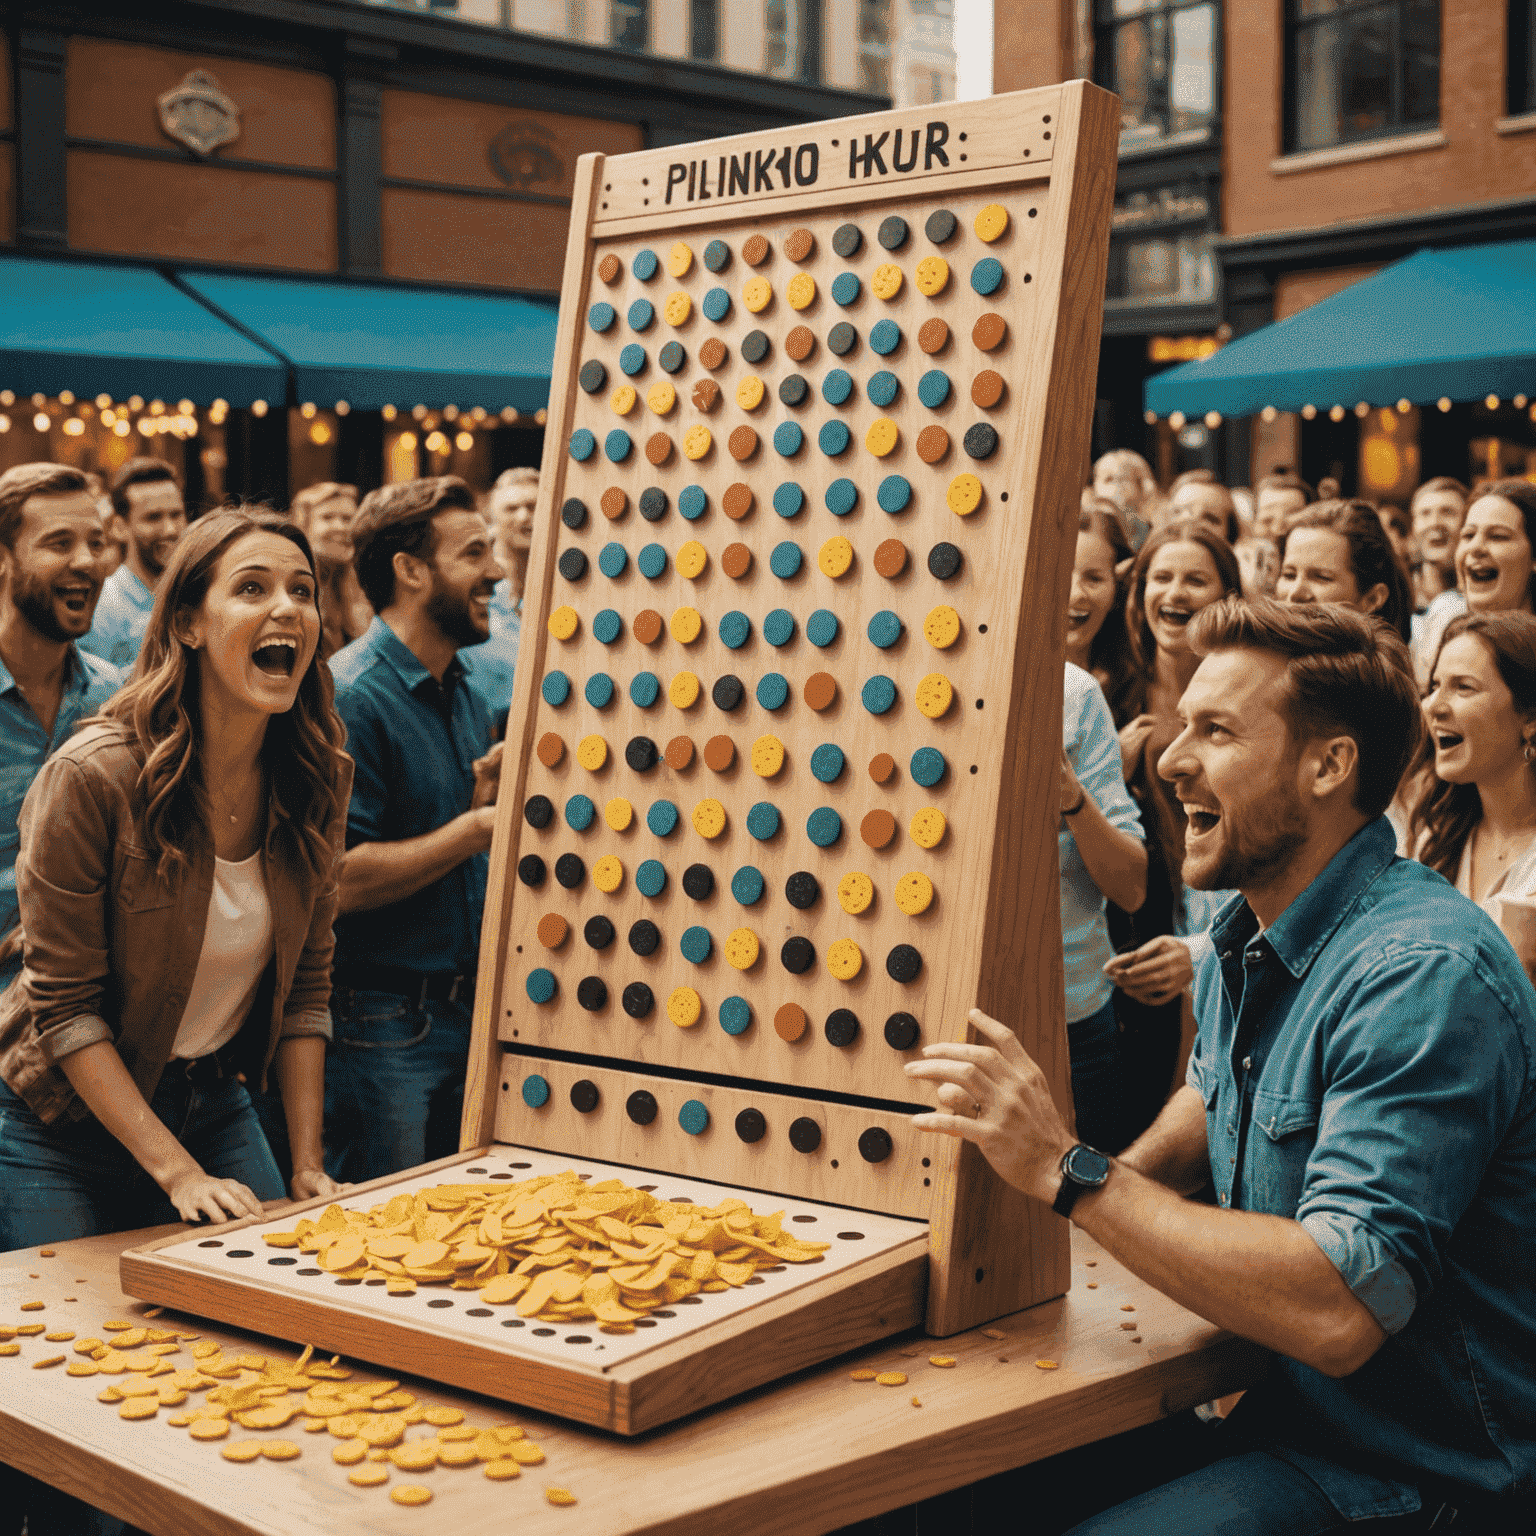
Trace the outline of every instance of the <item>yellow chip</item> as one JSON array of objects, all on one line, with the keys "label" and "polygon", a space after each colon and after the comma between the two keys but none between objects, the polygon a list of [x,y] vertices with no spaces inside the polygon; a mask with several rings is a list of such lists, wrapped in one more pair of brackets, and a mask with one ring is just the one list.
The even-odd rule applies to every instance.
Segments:
[{"label": "yellow chip", "polygon": [[119,1417],[128,1420],[146,1420],[154,1418],[157,1414],[161,1405],[155,1396],[136,1396],[125,1399],[119,1407]]},{"label": "yellow chip", "polygon": [[676,278],[683,278],[691,268],[693,257],[692,249],[684,242],[679,240],[672,247],[669,253],[667,263],[669,274]]},{"label": "yellow chip", "polygon": [[327,1419],[318,1417],[312,1417],[301,1420],[301,1429],[307,1433],[322,1433],[326,1431],[327,1425]]},{"label": "yellow chip", "polygon": [[1039,1359],[1034,1362],[1036,1368],[1044,1370],[1054,1370],[1059,1368],[1059,1362],[1047,1359]]},{"label": "yellow chip", "polygon": [[671,412],[676,403],[676,389],[670,381],[662,380],[655,384],[648,393],[647,404],[654,413],[663,416]]},{"label": "yellow chip", "polygon": [[926,849],[931,849],[937,846],[945,834],[947,823],[944,813],[935,807],[928,806],[915,813],[910,824],[910,835],[917,844]]},{"label": "yellow chip", "polygon": [[596,771],[602,768],[606,762],[608,753],[606,741],[600,735],[592,734],[582,739],[578,746],[576,755],[579,764],[589,771]]},{"label": "yellow chip", "polygon": [[683,449],[685,457],[692,461],[701,460],[707,455],[712,445],[712,436],[708,428],[701,424],[696,424],[687,430],[683,442]]},{"label": "yellow chip", "polygon": [[772,297],[772,288],[767,279],[760,276],[753,276],[744,286],[742,293],[742,301],[746,309],[752,313],[760,313],[768,306]]},{"label": "yellow chip", "polygon": [[785,749],[781,740],[771,733],[758,738],[752,745],[750,760],[753,771],[763,778],[772,777],[778,774],[783,766],[785,758]]},{"label": "yellow chip", "polygon": [[166,1423],[171,1426],[178,1428],[185,1428],[193,1422],[193,1415],[189,1413],[180,1413],[167,1416]]},{"label": "yellow chip", "polygon": [[939,673],[927,674],[919,683],[915,693],[915,702],[920,712],[927,718],[936,719],[945,715],[953,700],[953,688],[948,678]]},{"label": "yellow chip", "polygon": [[437,1466],[439,1447],[435,1441],[423,1439],[398,1446],[388,1451],[388,1460],[399,1469],[410,1472],[426,1472]]},{"label": "yellow chip", "polygon": [[702,618],[696,609],[690,606],[683,606],[676,609],[671,617],[669,628],[673,638],[681,644],[690,644],[699,637],[702,629]]},{"label": "yellow chip", "polygon": [[855,941],[846,938],[833,941],[827,952],[827,967],[833,976],[844,981],[851,980],[859,974],[863,961],[862,951]]},{"label": "yellow chip", "polygon": [[20,1311],[40,1311],[45,1309],[45,1302],[38,1300],[32,1300],[20,1304]]},{"label": "yellow chip", "polygon": [[291,1441],[278,1439],[262,1442],[261,1453],[267,1459],[277,1461],[286,1461],[299,1458],[302,1453],[299,1445]]},{"label": "yellow chip", "polygon": [[474,1465],[480,1460],[473,1444],[451,1442],[439,1445],[438,1458],[441,1465],[449,1467],[465,1467]]},{"label": "yellow chip", "polygon": [[950,1368],[955,1366],[957,1362],[955,1357],[936,1355],[929,1358],[929,1363],[933,1366],[941,1368]]},{"label": "yellow chip", "polygon": [[73,1331],[55,1331],[46,1333],[45,1337],[48,1342],[65,1342],[73,1340],[76,1336]]},{"label": "yellow chip", "polygon": [[894,421],[886,417],[880,417],[867,430],[865,443],[867,450],[877,457],[886,457],[895,449],[899,441],[899,429]]},{"label": "yellow chip", "polygon": [[555,638],[562,641],[569,640],[576,634],[579,624],[579,619],[575,609],[567,605],[563,605],[551,613],[548,622],[549,633]]},{"label": "yellow chip", "polygon": [[[677,987],[670,995],[667,1006],[668,1017],[678,1028],[688,1028],[698,1024],[702,1011],[702,1004],[698,993],[690,987]],[[542,1453],[538,1459],[543,1460]],[[518,1460],[525,1459],[519,1455]]]},{"label": "yellow chip", "polygon": [[663,316],[667,323],[675,327],[679,327],[686,323],[691,313],[692,305],[690,296],[686,292],[676,291],[666,299],[663,309]]},{"label": "yellow chip", "polygon": [[374,1448],[387,1449],[399,1443],[407,1427],[403,1419],[397,1414],[390,1413],[370,1417],[358,1427],[357,1436]]},{"label": "yellow chip", "polygon": [[105,1404],[121,1402],[124,1396],[115,1386],[109,1386],[97,1394],[97,1400]]},{"label": "yellow chip", "polygon": [[822,545],[818,554],[818,566],[824,575],[834,579],[839,578],[848,572],[851,566],[854,552],[852,544],[846,537],[839,535],[828,539]]},{"label": "yellow chip", "polygon": [[332,1458],[335,1463],[348,1466],[361,1464],[365,1459],[369,1448],[364,1440],[353,1438],[338,1443],[332,1450]]},{"label": "yellow chip", "polygon": [[378,1486],[387,1482],[390,1474],[386,1465],[361,1465],[349,1474],[348,1481],[355,1486],[366,1487]]},{"label": "yellow chip", "polygon": [[924,635],[934,647],[947,650],[960,636],[960,619],[956,610],[948,605],[938,605],[929,612],[924,623]]},{"label": "yellow chip", "polygon": [[87,1360],[70,1361],[66,1366],[66,1375],[82,1377],[97,1374],[99,1368],[95,1363]]},{"label": "yellow chip", "polygon": [[32,1369],[37,1370],[50,1368],[64,1363],[67,1357],[63,1354],[42,1358],[32,1363]]},{"label": "yellow chip", "polygon": [[700,694],[701,686],[698,677],[690,671],[682,671],[675,675],[668,689],[670,702],[679,709],[688,709],[696,702]]},{"label": "yellow chip", "polygon": [[850,1379],[857,1381],[875,1381],[877,1374],[875,1371],[867,1369],[856,1369],[850,1373]]},{"label": "yellow chip", "polygon": [[617,387],[610,396],[610,406],[615,413],[624,416],[628,415],[635,407],[638,397],[636,389],[627,383]]},{"label": "yellow chip", "polygon": [[105,1322],[101,1325],[104,1331],[115,1332],[123,1331],[132,1329],[135,1325],[131,1322],[119,1319],[113,1319]]},{"label": "yellow chip", "polygon": [[837,887],[838,900],[844,911],[852,915],[858,915],[867,910],[873,900],[874,890],[873,882],[867,874],[855,871],[844,874]]},{"label": "yellow chip", "polygon": [[987,243],[995,242],[1007,229],[1009,222],[1008,212],[1002,205],[994,203],[982,208],[977,215],[974,224],[975,232],[978,238]]},{"label": "yellow chip", "polygon": [[625,797],[615,797],[607,802],[604,809],[604,817],[607,825],[616,832],[624,832],[631,824],[634,815],[633,806]]},{"label": "yellow chip", "polygon": [[5,1357],[16,1356],[20,1354],[21,1348],[19,1344],[12,1342],[0,1343],[0,1357]]},{"label": "yellow chip", "polygon": [[526,1441],[522,1441],[509,1444],[507,1454],[522,1465],[540,1465],[545,1459],[545,1454],[538,1445]]},{"label": "yellow chip", "polygon": [[713,839],[726,829],[726,813],[723,805],[718,799],[706,798],[698,803],[692,814],[692,823],[695,830],[705,839]]},{"label": "yellow chip", "polygon": [[904,1372],[896,1371],[878,1373],[874,1378],[878,1384],[888,1386],[898,1386],[906,1384],[908,1378]]},{"label": "yellow chip", "polygon": [[617,890],[622,882],[624,871],[622,863],[618,858],[612,855],[605,855],[595,863],[592,874],[593,882],[597,889],[605,894],[611,894]]},{"label": "yellow chip", "polygon": [[18,1325],[16,1329],[17,1336],[24,1337],[30,1337],[43,1334],[47,1324],[39,1323]]},{"label": "yellow chip", "polygon": [[764,381],[756,375],[747,375],[738,383],[736,391],[736,403],[744,410],[752,410],[762,403],[765,393]]},{"label": "yellow chip", "polygon": [[210,1441],[223,1438],[230,1433],[230,1425],[227,1419],[196,1417],[187,1431],[192,1439],[202,1441]]},{"label": "yellow chip", "polygon": [[459,1422],[448,1421],[439,1426],[436,1438],[439,1444],[466,1443],[475,1442],[481,1433],[472,1427]]},{"label": "yellow chip", "polygon": [[931,880],[922,872],[909,872],[898,881],[895,889],[894,896],[898,909],[908,915],[918,915],[927,910],[933,900],[934,890]]},{"label": "yellow chip", "polygon": [[704,573],[708,564],[708,554],[703,544],[697,540],[688,540],[677,550],[675,561],[678,574],[686,579],[695,580]]},{"label": "yellow chip", "polygon": [[968,516],[980,507],[983,491],[982,485],[977,475],[962,473],[954,478],[949,485],[946,498],[947,504],[952,511],[961,516]]},{"label": "yellow chip", "polygon": [[948,263],[943,257],[935,255],[925,258],[919,262],[915,272],[915,283],[920,292],[927,296],[936,296],[946,287],[949,277]]},{"label": "yellow chip", "polygon": [[899,266],[894,263],[884,263],[875,269],[870,282],[871,289],[877,297],[885,301],[892,301],[899,293],[903,283],[903,275]]},{"label": "yellow chip", "polygon": [[577,1502],[575,1496],[568,1489],[550,1486],[545,1489],[547,1502],[555,1506],[573,1506]]},{"label": "yellow chip", "polygon": [[757,936],[750,928],[743,927],[735,930],[726,939],[724,950],[726,960],[734,968],[740,971],[747,971],[756,963],[760,953],[760,943]]},{"label": "yellow chip", "polygon": [[262,1441],[251,1439],[233,1443],[221,1448],[221,1456],[227,1461],[239,1463],[249,1463],[258,1460],[262,1453]]},{"label": "yellow chip", "polygon": [[502,1456],[485,1463],[483,1470],[486,1477],[493,1480],[511,1480],[521,1476],[521,1469],[518,1463],[509,1457]]},{"label": "yellow chip", "polygon": [[798,311],[806,309],[814,300],[816,292],[815,282],[809,273],[801,272],[791,278],[786,288],[786,300],[793,309]]}]

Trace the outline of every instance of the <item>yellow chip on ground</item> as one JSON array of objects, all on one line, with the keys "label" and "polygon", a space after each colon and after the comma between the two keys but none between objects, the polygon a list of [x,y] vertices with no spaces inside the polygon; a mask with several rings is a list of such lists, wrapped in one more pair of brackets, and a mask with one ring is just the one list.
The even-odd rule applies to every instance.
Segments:
[{"label": "yellow chip on ground", "polygon": [[983,242],[990,243],[998,239],[1008,229],[1009,217],[1007,210],[1000,204],[993,203],[985,206],[978,212],[974,224],[975,233]]},{"label": "yellow chip on ground", "polygon": [[924,676],[919,683],[915,692],[915,702],[920,712],[927,718],[936,719],[945,715],[953,700],[953,688],[948,678],[939,672]]},{"label": "yellow chip on ground", "polygon": [[67,1342],[75,1339],[76,1335],[73,1331],[66,1330],[49,1332],[45,1334],[45,1339],[50,1342]]},{"label": "yellow chip on ground", "polygon": [[0,1357],[8,1357],[20,1355],[21,1347],[19,1344],[12,1342],[0,1343]]},{"label": "yellow chip on ground", "polygon": [[840,535],[831,537],[824,542],[818,554],[818,566],[824,575],[834,579],[842,577],[849,570],[853,561],[854,550],[852,544],[846,537]]},{"label": "yellow chip on ground", "polygon": [[98,1366],[93,1362],[85,1360],[69,1362],[66,1366],[66,1375],[82,1377],[98,1374]]},{"label": "yellow chip on ground", "polygon": [[608,753],[606,741],[600,735],[592,734],[582,739],[578,746],[576,755],[579,764],[589,771],[596,771],[602,768],[606,762]]},{"label": "yellow chip on ground", "polygon": [[135,1396],[124,1399],[119,1408],[119,1417],[129,1420],[146,1420],[156,1417],[161,1405],[157,1397],[151,1396]]},{"label": "yellow chip on ground", "polygon": [[409,1472],[423,1472],[431,1470],[438,1463],[439,1447],[435,1441],[422,1439],[395,1447],[388,1452],[388,1461],[400,1469]]},{"label": "yellow chip on ground", "polygon": [[627,383],[617,387],[610,396],[610,408],[617,414],[625,416],[632,412],[637,402],[638,397],[636,389]]},{"label": "yellow chip on ground", "polygon": [[955,1357],[939,1355],[929,1357],[929,1363],[935,1367],[944,1368],[950,1368],[955,1366],[957,1362]]},{"label": "yellow chip on ground", "polygon": [[772,777],[778,774],[784,765],[785,749],[781,740],[776,735],[768,734],[760,737],[753,743],[750,758],[752,770],[761,777]]},{"label": "yellow chip on ground", "polygon": [[478,1439],[480,1432],[470,1426],[460,1423],[458,1424],[449,1424],[439,1427],[436,1438],[440,1444],[471,1443]]},{"label": "yellow chip on ground", "polygon": [[702,629],[702,618],[696,609],[690,606],[682,606],[675,610],[671,617],[669,628],[673,638],[681,644],[690,644],[698,638]]},{"label": "yellow chip on ground", "polygon": [[668,256],[667,265],[669,274],[676,278],[683,278],[692,267],[693,253],[689,245],[680,240],[672,246]]},{"label": "yellow chip on ground", "polygon": [[359,1466],[349,1474],[348,1481],[355,1486],[366,1487],[378,1486],[388,1482],[390,1473],[387,1466],[366,1464]]},{"label": "yellow chip on ground", "polygon": [[936,296],[946,287],[949,277],[949,267],[947,262],[942,256],[928,256],[919,262],[915,272],[915,283],[919,291],[926,296]]},{"label": "yellow chip on ground", "polygon": [[855,871],[845,874],[839,882],[837,889],[838,900],[844,911],[852,915],[858,915],[867,910],[873,900],[874,888],[871,878],[865,873]]},{"label": "yellow chip on ground", "polygon": [[767,279],[756,275],[746,283],[742,291],[742,301],[746,309],[752,313],[760,313],[768,306],[772,297],[772,288]]},{"label": "yellow chip on ground", "polygon": [[617,890],[622,882],[624,870],[622,862],[614,855],[605,855],[595,863],[592,874],[593,882],[597,889],[605,894],[611,894]]},{"label": "yellow chip on ground", "polygon": [[760,943],[758,937],[750,928],[743,927],[735,930],[726,939],[724,950],[726,960],[734,968],[740,971],[747,971],[756,963],[760,953]]},{"label": "yellow chip on ground", "polygon": [[45,1306],[44,1302],[40,1300],[31,1300],[20,1304],[20,1311],[37,1311],[44,1310]]},{"label": "yellow chip on ground", "polygon": [[677,550],[675,562],[678,573],[686,579],[694,580],[703,574],[708,564],[708,555],[704,545],[699,540],[688,540]]},{"label": "yellow chip on ground", "polygon": [[924,623],[924,637],[936,648],[947,649],[960,637],[960,619],[957,611],[950,605],[938,605],[929,612]]},{"label": "yellow chip on ground", "polygon": [[633,821],[634,811],[631,802],[622,797],[615,797],[607,802],[604,809],[604,817],[607,825],[616,832],[624,832]]},{"label": "yellow chip on ground", "polygon": [[480,1460],[473,1444],[456,1442],[451,1442],[438,1446],[438,1459],[441,1465],[449,1467],[460,1468],[474,1465]]},{"label": "yellow chip on ground", "polygon": [[868,451],[876,457],[885,457],[893,451],[899,442],[899,429],[894,421],[886,417],[880,417],[872,424],[866,434],[865,444]]},{"label": "yellow chip on ground", "polygon": [[930,849],[937,846],[944,836],[947,824],[944,813],[936,807],[928,806],[915,813],[910,824],[910,836],[923,848]]},{"label": "yellow chip on ground", "polygon": [[575,1505],[577,1501],[574,1495],[568,1489],[550,1486],[545,1491],[547,1501],[552,1505],[564,1507]]},{"label": "yellow chip on ground", "polygon": [[41,1335],[45,1330],[46,1324],[41,1323],[22,1324],[16,1327],[16,1335],[22,1337],[30,1337]]},{"label": "yellow chip on ground", "polygon": [[567,605],[562,605],[552,612],[548,621],[548,630],[553,637],[562,641],[568,640],[574,636],[579,625],[579,618],[575,609]]},{"label": "yellow chip on ground", "polygon": [[185,1428],[193,1422],[194,1416],[190,1413],[177,1413],[167,1417],[166,1423],[172,1427]]},{"label": "yellow chip on ground", "polygon": [[765,393],[764,381],[756,375],[747,375],[737,385],[735,398],[738,406],[745,410],[752,410],[762,403]]},{"label": "yellow chip on ground", "polygon": [[712,436],[708,428],[701,424],[696,424],[687,430],[683,442],[683,449],[685,457],[692,461],[701,460],[707,455],[712,445]]},{"label": "yellow chip on ground", "polygon": [[727,819],[724,806],[718,799],[706,798],[698,803],[692,814],[692,823],[695,830],[705,839],[712,839],[720,835],[725,829]]},{"label": "yellow chip on ground", "polygon": [[277,1461],[287,1461],[299,1458],[301,1454],[301,1447],[295,1442],[280,1439],[261,1442],[261,1454],[267,1459]]},{"label": "yellow chip on ground", "polygon": [[786,288],[786,299],[792,309],[799,311],[808,307],[814,300],[816,293],[816,287],[814,279],[809,273],[801,272],[791,278]]},{"label": "yellow chip on ground", "polygon": [[[698,1023],[702,1012],[702,1004],[699,995],[694,989],[685,986],[674,989],[668,1000],[667,1009],[668,1017],[675,1026],[688,1029]],[[543,1460],[541,1452],[538,1459]],[[519,1460],[526,1459],[518,1455]]]},{"label": "yellow chip on ground", "polygon": [[851,980],[859,974],[863,961],[862,951],[855,941],[845,938],[833,941],[827,952],[827,967],[833,976],[844,981]]},{"label": "yellow chip on ground", "polygon": [[[116,1387],[110,1386],[97,1393],[97,1400],[105,1404],[115,1403],[123,1401],[123,1394]],[[19,1346],[11,1346],[19,1350]]]},{"label": "yellow chip on ground", "polygon": [[946,496],[947,506],[959,516],[968,516],[980,507],[983,491],[982,484],[977,476],[963,472],[951,481]]},{"label": "yellow chip on ground", "polygon": [[903,282],[903,275],[900,267],[894,263],[883,263],[875,269],[870,282],[871,289],[877,297],[885,301],[893,300],[900,292]]},{"label": "yellow chip on ground", "polygon": [[521,1468],[515,1460],[506,1456],[502,1456],[485,1463],[483,1470],[486,1477],[493,1480],[512,1480],[521,1476]]},{"label": "yellow chip on ground", "polygon": [[688,709],[695,703],[700,695],[701,687],[698,677],[690,671],[682,671],[675,675],[668,689],[670,702],[679,709]]},{"label": "yellow chip on ground", "polygon": [[1059,1362],[1047,1359],[1039,1359],[1034,1362],[1036,1368],[1044,1370],[1054,1370],[1059,1368]]},{"label": "yellow chip on ground", "polygon": [[850,1372],[850,1379],[857,1381],[875,1381],[877,1374],[874,1370],[866,1369],[857,1369]]},{"label": "yellow chip on ground", "polygon": [[907,915],[916,916],[927,910],[933,900],[934,888],[929,877],[920,872],[910,872],[900,878],[895,888],[894,897],[898,909]]},{"label": "yellow chip on ground", "polygon": [[676,403],[676,389],[669,380],[661,380],[653,386],[647,396],[647,403],[652,412],[663,416],[671,412]]},{"label": "yellow chip on ground", "polygon": [[332,1450],[332,1458],[335,1463],[342,1465],[358,1465],[365,1460],[369,1448],[364,1440],[353,1438],[338,1443]]},{"label": "yellow chip on ground", "polygon": [[34,1370],[50,1368],[64,1363],[67,1357],[63,1354],[39,1359],[31,1364]]},{"label": "yellow chip on ground", "polygon": [[906,1384],[908,1378],[906,1373],[898,1371],[889,1371],[877,1374],[874,1379],[878,1384],[888,1386],[898,1386]]},{"label": "yellow chip on ground", "polygon": [[230,1425],[227,1419],[210,1418],[198,1416],[190,1426],[188,1432],[192,1439],[202,1441],[210,1441],[223,1438],[229,1434]]},{"label": "yellow chip on ground", "polygon": [[545,1461],[545,1454],[538,1445],[525,1440],[509,1444],[507,1454],[522,1465],[536,1465]]},{"label": "yellow chip on ground", "polygon": [[[113,1319],[105,1322],[101,1325],[104,1331],[115,1332],[130,1330],[135,1326],[132,1322],[119,1319]],[[218,1345],[213,1347],[217,1349]]]},{"label": "yellow chip on ground", "polygon": [[675,327],[679,327],[686,323],[691,313],[692,305],[690,296],[685,291],[676,291],[666,299],[663,309],[663,316],[667,323]]},{"label": "yellow chip on ground", "polygon": [[238,1463],[249,1463],[258,1460],[262,1453],[262,1442],[252,1439],[233,1443],[222,1448],[221,1455],[225,1460]]}]

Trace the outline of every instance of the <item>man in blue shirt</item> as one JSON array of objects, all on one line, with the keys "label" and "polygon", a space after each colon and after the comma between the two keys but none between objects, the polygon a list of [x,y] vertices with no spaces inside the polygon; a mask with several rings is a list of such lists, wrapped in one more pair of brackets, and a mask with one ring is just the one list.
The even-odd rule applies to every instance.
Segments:
[{"label": "man in blue shirt", "polygon": [[493,594],[490,607],[491,638],[477,651],[470,686],[485,699],[498,735],[502,734],[512,695],[521,626],[523,591],[531,545],[533,517],[538,493],[538,470],[521,467],[502,471],[487,497],[486,511],[493,535],[494,556],[504,575]]},{"label": "man in blue shirt", "polygon": [[[1530,1530],[1536,1510],[1536,996],[1497,926],[1431,871],[1397,857],[1385,810],[1420,733],[1408,652],[1396,637],[1346,609],[1227,600],[1197,618],[1191,641],[1204,658],[1179,704],[1185,728],[1159,762],[1188,812],[1183,878],[1200,889],[1237,888],[1218,916],[1195,979],[1198,1037],[1185,1083],[1150,1130],[1120,1158],[1095,1160],[1071,1142],[1034,1065],[1010,1033],[973,1011],[984,1045],[933,1046],[908,1072],[938,1081],[943,1112],[916,1117],[916,1125],[973,1139],[1003,1177],[1070,1216],[1140,1277],[1214,1323],[1275,1350],[1273,1370],[1214,1435],[1206,1466],[1094,1518],[1078,1529],[1099,1536],[1182,1530],[1308,1536],[1370,1518],[1403,1529]],[[1182,1198],[1212,1184],[1213,1205]]]},{"label": "man in blue shirt", "polygon": [[120,685],[118,669],[78,650],[75,642],[88,631],[101,589],[107,545],[93,496],[83,472],[53,463],[28,463],[0,474],[0,991],[9,984],[21,967],[21,936],[13,870],[19,846],[18,818],[23,799],[46,758]]},{"label": "man in blue shirt", "polygon": [[392,484],[365,497],[353,526],[357,575],[377,615],[367,632],[331,658],[337,708],[348,729],[347,749],[356,763],[336,932],[334,1036],[327,1069],[328,1158],[333,1177],[368,1180],[456,1151],[501,748],[492,745],[490,713],[466,681],[474,663],[462,648],[481,645],[489,633],[489,600],[501,573],[472,491],[454,476]]},{"label": "man in blue shirt", "polygon": [[125,561],[106,580],[90,631],[80,642],[82,648],[128,673],[136,660],[153,606],[158,582],[177,542],[185,531],[187,520],[181,487],[174,470],[164,460],[140,456],[127,461],[113,477],[111,491],[116,531],[126,545]]}]

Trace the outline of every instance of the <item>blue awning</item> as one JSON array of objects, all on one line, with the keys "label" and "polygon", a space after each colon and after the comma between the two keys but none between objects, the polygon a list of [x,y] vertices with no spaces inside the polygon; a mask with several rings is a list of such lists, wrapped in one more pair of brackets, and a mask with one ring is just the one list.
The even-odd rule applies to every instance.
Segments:
[{"label": "blue awning", "polygon": [[68,391],[87,399],[103,392],[121,400],[133,395],[206,405],[219,397],[239,407],[259,398],[280,403],[285,399],[286,369],[278,358],[244,337],[154,270],[106,264],[0,258],[0,386],[24,395]]},{"label": "blue awning", "polygon": [[326,406],[345,400],[353,409],[374,410],[386,405],[440,407],[451,404],[532,412],[547,404],[556,330],[557,305],[523,298],[188,272],[180,280],[292,361],[299,400]]},{"label": "blue awning", "polygon": [[1247,416],[1272,406],[1280,410],[1391,405],[1404,398],[1418,404],[1536,394],[1536,242],[1512,242],[1443,250],[1422,250],[1292,316],[1234,341],[1208,358],[1175,367],[1148,380],[1144,388],[1145,408],[1160,417],[1179,412],[1192,419],[1214,410],[1226,416]]}]

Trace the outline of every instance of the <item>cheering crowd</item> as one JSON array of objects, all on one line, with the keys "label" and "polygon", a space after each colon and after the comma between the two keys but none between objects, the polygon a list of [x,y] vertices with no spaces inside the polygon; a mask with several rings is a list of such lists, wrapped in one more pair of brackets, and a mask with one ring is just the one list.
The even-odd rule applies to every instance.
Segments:
[{"label": "cheering crowd", "polygon": [[[1530,1533],[1536,1474],[1536,639],[1536,487],[1523,480],[1422,485],[1405,515],[1275,472],[1247,493],[1193,471],[1162,492],[1137,454],[1104,457],[1082,499],[1068,609],[1058,832],[1072,1114],[1064,1117],[1016,1037],[977,1011],[967,1039],[914,1051],[905,1070],[935,1101],[912,1126],[973,1141],[1001,1176],[1077,1222],[1142,1278],[1209,1319],[1276,1352],[1275,1372],[1230,1412],[1166,1420],[1159,1436],[1007,1493],[1001,1519],[1093,1531],[1319,1532],[1360,1525]],[[319,1195],[456,1151],[490,846],[537,485],[533,471],[507,471],[483,498],[452,476],[396,483],[362,497],[334,482],[303,490],[287,514],[241,505],[188,520],[179,485],[163,462],[127,463],[108,490],[60,464],[20,465],[0,478],[0,1251],[164,1222],[256,1214],[262,1200]],[[90,1530],[87,1515],[38,1484],[0,1495],[0,1531]]]}]

